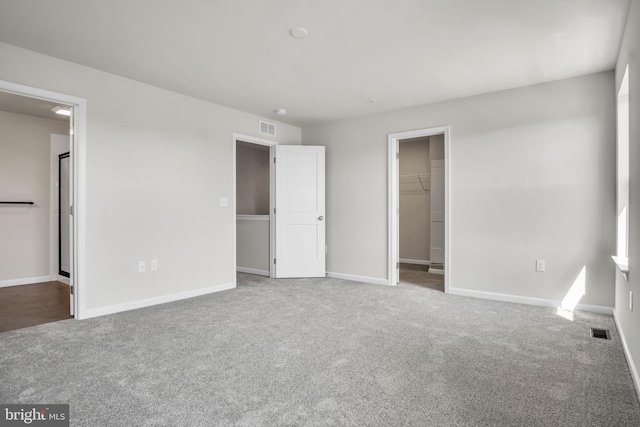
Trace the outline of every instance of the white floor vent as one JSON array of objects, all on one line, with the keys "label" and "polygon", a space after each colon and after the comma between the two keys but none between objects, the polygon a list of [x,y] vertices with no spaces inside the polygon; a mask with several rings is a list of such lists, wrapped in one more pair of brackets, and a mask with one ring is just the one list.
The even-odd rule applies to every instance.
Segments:
[{"label": "white floor vent", "polygon": [[276,125],[272,123],[269,123],[264,121],[260,121],[259,124],[259,133],[271,136],[276,136]]}]

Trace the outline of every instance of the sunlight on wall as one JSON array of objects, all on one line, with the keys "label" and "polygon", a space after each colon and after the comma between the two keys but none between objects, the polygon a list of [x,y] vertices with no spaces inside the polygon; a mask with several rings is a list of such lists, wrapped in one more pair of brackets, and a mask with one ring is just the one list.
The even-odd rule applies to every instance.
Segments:
[{"label": "sunlight on wall", "polygon": [[622,209],[618,216],[617,223],[617,246],[616,255],[619,257],[626,258],[628,251],[628,235],[627,226],[628,222],[627,207],[625,204]]},{"label": "sunlight on wall", "polygon": [[585,295],[586,289],[586,266],[583,266],[563,300],[562,300],[560,308],[557,310],[557,314],[569,320],[573,320],[573,312],[581,299]]}]

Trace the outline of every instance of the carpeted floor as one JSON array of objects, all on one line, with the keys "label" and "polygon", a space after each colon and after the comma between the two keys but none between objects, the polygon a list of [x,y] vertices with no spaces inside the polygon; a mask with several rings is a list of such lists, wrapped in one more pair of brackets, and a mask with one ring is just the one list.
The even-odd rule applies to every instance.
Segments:
[{"label": "carpeted floor", "polygon": [[[384,426],[640,426],[640,407],[612,318],[579,312],[571,322],[550,309],[453,296],[421,287],[402,284],[396,287],[363,284],[333,279],[304,279],[276,280],[239,274],[239,288],[230,291],[84,321],[67,320],[0,334],[0,401],[4,403],[71,403],[71,426],[320,426],[327,425]],[[612,341],[589,338],[589,327],[611,328]]]}]

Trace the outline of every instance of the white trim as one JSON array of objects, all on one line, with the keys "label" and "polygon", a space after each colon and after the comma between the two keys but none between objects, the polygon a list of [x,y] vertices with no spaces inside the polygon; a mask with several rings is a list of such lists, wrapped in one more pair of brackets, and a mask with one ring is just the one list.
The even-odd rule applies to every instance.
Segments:
[{"label": "white trim", "polygon": [[395,286],[398,282],[396,263],[399,262],[398,251],[399,238],[397,225],[396,202],[399,193],[398,176],[399,172],[396,161],[399,140],[406,139],[444,134],[444,143],[445,193],[445,261],[444,265],[445,273],[444,287],[445,293],[450,293],[450,283],[452,283],[451,252],[450,238],[452,225],[451,216],[452,209],[450,196],[451,190],[451,166],[452,162],[450,151],[450,125],[389,134],[388,139],[388,256],[388,275],[387,284]]},{"label": "white trim", "polygon": [[441,269],[431,268],[429,268],[428,273],[432,274],[445,275],[445,270]]},{"label": "white trim", "polygon": [[[449,293],[454,295],[477,298],[498,301],[523,304],[536,306],[549,307],[558,309],[561,308],[562,302],[553,300],[531,297],[480,291],[458,288],[450,288]],[[596,305],[578,304],[575,308],[576,311],[584,311],[607,315],[613,315],[613,307],[609,307]]]},{"label": "white trim", "polygon": [[241,221],[269,221],[270,219],[270,215],[236,215],[236,220]]},{"label": "white trim", "polygon": [[327,272],[327,277],[346,280],[366,283],[380,285],[389,285],[388,279],[384,279],[368,277],[355,275],[338,273],[332,272]]},{"label": "white trim", "polygon": [[[256,137],[234,132],[232,135],[232,188],[233,192],[232,197],[232,218],[235,218],[232,222],[232,271],[234,272],[232,280],[233,287],[237,287],[237,280],[235,272],[237,271],[237,228],[236,224],[238,215],[237,214],[236,196],[237,190],[237,169],[236,165],[237,147],[237,142],[239,141],[266,146],[271,146],[278,145],[277,141]],[[271,262],[271,254],[276,252],[273,251],[274,245],[274,234],[273,230],[274,222],[272,217],[273,213],[273,195],[274,191],[273,172],[270,153],[270,205],[269,209],[270,231],[270,253],[269,257],[270,273],[270,277],[274,277],[273,265]]]},{"label": "white trim", "polygon": [[70,279],[64,276],[58,275],[57,274],[56,279],[57,281],[65,284],[70,285]]},{"label": "white trim", "polygon": [[275,176],[276,172],[274,164],[275,164],[275,155],[276,155],[274,146],[269,148],[270,181],[269,182],[270,188],[269,211],[270,215],[269,232],[269,261],[270,278],[276,278],[277,274],[277,265],[275,264],[276,244],[275,207],[276,209],[276,183]]},{"label": "white trim", "polygon": [[72,162],[72,171],[73,193],[71,197],[74,210],[72,233],[72,245],[73,249],[71,278],[75,291],[73,312],[76,319],[80,319],[86,306],[86,290],[84,286],[86,282],[86,208],[86,137],[87,103],[85,99],[38,88],[23,85],[11,82],[0,80],[0,91],[11,93],[16,95],[45,100],[73,107],[73,137],[70,149]]},{"label": "white trim", "polygon": [[431,262],[428,260],[416,260],[412,259],[400,258],[399,261],[401,263],[417,265],[431,265]]},{"label": "white trim", "polygon": [[617,318],[615,309],[613,315],[615,325],[619,336],[621,340],[622,345],[633,381],[636,391],[638,400],[640,401],[640,376],[637,369],[632,356],[631,352],[628,347],[627,342],[622,329]]},{"label": "white trim", "polygon": [[85,310],[82,319],[85,319],[118,313],[131,310],[177,301],[218,292],[235,288],[234,283],[226,283],[189,291],[182,292],[156,297],[98,308]]},{"label": "white trim", "polygon": [[271,275],[270,274],[269,270],[265,270],[250,268],[242,267],[238,266],[237,268],[236,266],[236,271],[241,273],[245,273],[263,276],[269,277]]},{"label": "white trim", "polygon": [[13,286],[33,284],[54,281],[51,276],[40,276],[36,277],[27,278],[19,279],[15,279],[0,281],[0,288]]}]

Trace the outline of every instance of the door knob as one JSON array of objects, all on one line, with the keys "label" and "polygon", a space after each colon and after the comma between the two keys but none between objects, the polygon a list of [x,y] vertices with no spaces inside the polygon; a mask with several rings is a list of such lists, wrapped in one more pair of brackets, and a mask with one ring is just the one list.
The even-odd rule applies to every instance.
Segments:
[{"label": "door knob", "polygon": [[319,216],[318,219],[320,221],[324,220],[323,219],[323,216]]}]

